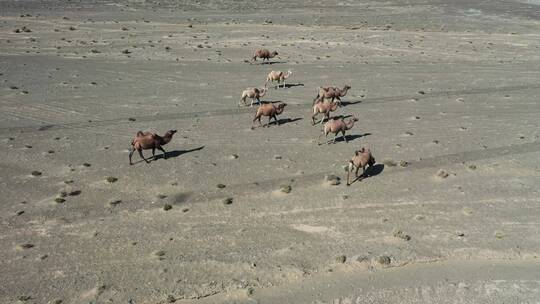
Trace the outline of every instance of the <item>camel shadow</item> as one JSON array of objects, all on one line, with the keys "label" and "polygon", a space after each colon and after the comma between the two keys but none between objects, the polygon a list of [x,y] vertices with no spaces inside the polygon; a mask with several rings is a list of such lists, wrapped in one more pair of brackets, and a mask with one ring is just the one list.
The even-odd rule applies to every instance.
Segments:
[{"label": "camel shadow", "polygon": [[[355,140],[356,139],[371,135],[371,133],[364,133],[364,134],[346,135],[347,142],[350,142]],[[342,135],[341,137],[337,138],[336,141],[337,142],[342,142],[346,140],[344,139]]]},{"label": "camel shadow", "polygon": [[332,120],[340,119],[344,119],[349,118],[353,116],[352,114],[347,114],[345,115],[337,115],[330,118]]},{"label": "camel shadow", "polygon": [[266,101],[261,101],[261,105],[264,104],[270,104],[281,103],[284,101],[276,100],[264,100]]},{"label": "camel shadow", "polygon": [[273,87],[276,89],[283,88],[288,88],[286,89],[299,86],[304,86],[304,84],[302,83],[287,83],[283,86],[277,86]]},{"label": "camel shadow", "polygon": [[[166,152],[167,158],[167,159],[171,158],[175,158],[187,153],[189,153],[202,150],[205,146],[201,146],[199,147],[187,150],[178,150],[168,151]],[[154,161],[155,161],[159,159],[163,159],[164,157],[163,153],[158,155],[157,154],[153,160]]]},{"label": "camel shadow", "polygon": [[295,122],[304,119],[302,118],[293,118],[295,119],[288,118],[284,118],[282,119],[278,119],[278,121],[279,125],[277,125],[275,121],[261,125],[255,126],[254,124],[251,128],[252,130],[256,128],[264,127],[277,126],[283,125],[289,123]]},{"label": "camel shadow", "polygon": [[341,106],[344,107],[351,105],[362,103],[362,100],[359,100],[355,101],[343,101],[341,102]]},{"label": "camel shadow", "polygon": [[294,122],[304,119],[300,117],[296,118],[288,118],[278,119],[279,124],[281,125]]},{"label": "camel shadow", "polygon": [[266,62],[262,62],[258,64],[260,65],[271,65],[275,64],[288,63],[285,61],[268,61]]},{"label": "camel shadow", "polygon": [[382,164],[375,164],[375,165],[368,167],[364,173],[358,177],[353,180],[349,185],[351,185],[356,182],[359,181],[360,181],[366,178],[372,177],[378,175],[383,171],[385,166]]},{"label": "camel shadow", "polygon": [[371,177],[381,174],[384,169],[384,164],[375,164],[372,166],[367,168],[365,174],[364,172],[364,177]]},{"label": "camel shadow", "polygon": [[[371,135],[371,133],[364,133],[366,134],[349,135],[345,135],[346,140],[347,138],[347,143],[359,138],[366,136]],[[333,144],[334,144],[333,139],[332,137],[329,141],[326,137],[324,142],[320,142],[320,137],[325,134],[323,134],[318,137],[318,145]],[[342,142],[346,141],[345,140],[343,136],[338,136],[340,137],[336,137],[335,143]]]}]

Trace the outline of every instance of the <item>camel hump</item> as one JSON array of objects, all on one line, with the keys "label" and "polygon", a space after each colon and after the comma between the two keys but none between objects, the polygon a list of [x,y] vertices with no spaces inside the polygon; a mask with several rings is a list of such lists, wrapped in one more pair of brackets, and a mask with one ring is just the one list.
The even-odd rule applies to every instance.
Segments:
[{"label": "camel hump", "polygon": [[143,136],[144,136],[144,133],[142,131],[138,131],[136,136],[138,137]]}]

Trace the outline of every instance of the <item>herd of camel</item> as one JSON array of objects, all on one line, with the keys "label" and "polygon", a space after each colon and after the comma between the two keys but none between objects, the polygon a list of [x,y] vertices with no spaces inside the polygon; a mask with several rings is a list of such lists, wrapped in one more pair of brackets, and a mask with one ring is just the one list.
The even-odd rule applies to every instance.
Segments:
[{"label": "herd of camel", "polygon": [[[353,128],[355,122],[359,120],[354,116],[346,120],[342,117],[330,119],[330,113],[336,110],[341,106],[341,97],[345,97],[351,86],[346,85],[341,88],[335,86],[319,87],[317,95],[313,101],[312,125],[315,125],[315,119],[317,115],[322,114],[321,125],[326,121],[322,129],[319,139],[324,134],[326,140],[326,144],[330,144],[326,137],[330,133],[334,133],[334,138],[332,143],[335,143],[337,135],[341,133],[345,142],[348,142],[344,132]],[[246,99],[251,98],[251,108],[256,100],[258,105],[253,123],[258,120],[259,126],[262,126],[261,121],[262,116],[268,117],[268,124],[265,126],[269,127],[273,118],[276,125],[280,125],[276,115],[282,114],[287,104],[285,103],[262,103],[260,99],[268,93],[268,83],[276,81],[278,85],[275,88],[286,87],[285,82],[292,74],[290,70],[286,72],[278,71],[271,71],[267,76],[266,82],[263,88],[251,87],[243,91],[238,106],[242,105],[247,106]],[[135,138],[131,141],[131,148],[129,154],[129,161],[132,166],[132,156],[136,149],[141,158],[148,163],[151,161],[145,158],[142,151],[151,149],[153,159],[155,159],[155,150],[157,149],[163,152],[163,156],[166,160],[167,156],[163,146],[171,141],[173,136],[178,131],[174,130],[169,130],[162,137],[155,133],[138,131]],[[365,176],[366,167],[375,165],[375,160],[370,150],[366,148],[361,148],[360,150],[356,150],[354,155],[349,162],[347,169],[347,185],[351,185],[350,174],[354,169],[355,173],[355,181]],[[259,58],[268,61],[278,55],[277,51],[270,52],[268,49],[257,49],[254,54],[251,62],[255,62]],[[363,171],[361,175],[358,174],[361,167]]]}]

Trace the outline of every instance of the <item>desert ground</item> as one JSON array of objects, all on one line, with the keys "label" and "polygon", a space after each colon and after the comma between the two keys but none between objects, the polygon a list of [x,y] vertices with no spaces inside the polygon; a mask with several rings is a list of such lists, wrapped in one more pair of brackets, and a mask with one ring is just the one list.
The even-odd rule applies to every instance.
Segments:
[{"label": "desert ground", "polygon": [[[0,0],[0,303],[540,303],[540,2],[503,0],[319,1],[252,0],[166,1],[16,1]],[[358,117],[356,125],[334,144],[317,144],[322,125],[311,126],[312,103],[320,85],[352,86],[333,116]],[[246,87],[262,87],[270,70],[292,71],[285,88],[271,86],[262,101],[288,103],[276,126],[251,128],[257,106],[238,106],[240,94]],[[157,151],[156,159],[147,164],[135,153],[131,167],[127,155],[138,130],[162,134],[171,128],[178,131],[166,146],[167,160]],[[377,162],[362,179],[346,187],[346,164],[360,147],[370,148]],[[247,62],[258,47],[279,52],[266,64]]]}]

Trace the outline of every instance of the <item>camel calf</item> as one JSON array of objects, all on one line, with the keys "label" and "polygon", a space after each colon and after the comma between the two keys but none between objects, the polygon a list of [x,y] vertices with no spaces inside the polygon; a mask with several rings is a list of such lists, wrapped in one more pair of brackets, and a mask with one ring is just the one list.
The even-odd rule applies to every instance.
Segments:
[{"label": "camel calf", "polygon": [[175,130],[168,130],[164,136],[160,136],[154,133],[138,131],[136,136],[131,143],[132,147],[129,156],[129,162],[132,166],[132,155],[136,149],[142,159],[149,163],[149,161],[143,156],[142,150],[152,149],[152,155],[155,160],[155,149],[162,151],[164,159],[168,158],[167,157],[166,153],[162,146],[170,142],[173,136],[177,131]]},{"label": "camel calf", "polygon": [[275,105],[271,103],[266,103],[268,104],[263,104],[258,107],[255,117],[253,120],[253,124],[257,119],[259,122],[259,126],[262,126],[261,121],[261,117],[264,116],[268,116],[269,118],[268,124],[266,126],[270,126],[271,119],[274,118],[276,124],[279,125],[279,121],[277,119],[277,115],[280,115],[283,111],[285,107],[288,104],[284,103],[279,103],[276,107]]},{"label": "camel calf", "polygon": [[347,173],[347,187],[351,184],[349,179],[351,170],[355,169],[355,180],[359,178],[358,172],[361,167],[363,170],[361,177],[363,177],[365,173],[366,166],[372,167],[375,163],[375,159],[372,155],[370,150],[365,148],[361,148],[360,150],[355,151],[355,154],[349,162]]}]

